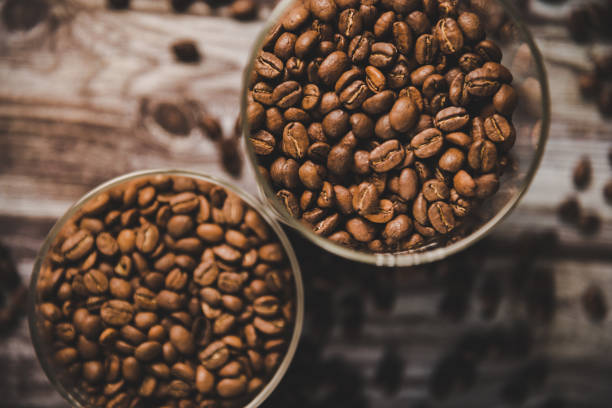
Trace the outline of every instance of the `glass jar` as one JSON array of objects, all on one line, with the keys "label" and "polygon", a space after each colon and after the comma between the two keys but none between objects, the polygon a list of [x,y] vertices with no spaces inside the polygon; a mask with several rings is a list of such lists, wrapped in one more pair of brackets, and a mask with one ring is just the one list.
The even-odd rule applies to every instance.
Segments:
[{"label": "glass jar", "polygon": [[[519,94],[519,106],[512,119],[517,133],[516,142],[509,155],[509,163],[499,181],[500,187],[498,192],[483,203],[469,221],[464,223],[462,233],[445,240],[434,240],[409,250],[391,253],[377,253],[354,249],[341,245],[314,233],[312,229],[290,214],[277,197],[269,179],[258,169],[258,160],[252,144],[249,140],[250,131],[247,121],[243,120],[243,131],[248,158],[253,167],[260,193],[279,219],[325,250],[351,260],[382,266],[411,266],[443,259],[472,245],[490,232],[514,209],[528,189],[535,175],[543,155],[548,135],[550,118],[550,107],[548,81],[542,57],[531,35],[511,2],[507,0],[472,0],[472,10],[481,16],[484,25],[498,24],[497,33],[504,41],[500,47],[503,52],[502,64],[509,67],[514,77],[513,83]],[[254,45],[243,79],[241,117],[246,118],[250,87],[254,72],[255,59],[263,46],[266,35],[299,0],[283,0],[274,10]]]},{"label": "glass jar", "polygon": [[76,202],[53,227],[46,238],[37,256],[31,278],[28,316],[31,336],[38,359],[48,378],[64,398],[77,407],[91,407],[84,397],[65,375],[65,368],[59,367],[53,360],[53,345],[49,334],[53,327],[47,319],[42,316],[40,309],[42,288],[54,278],[50,273],[49,266],[54,247],[65,230],[85,206],[101,194],[141,179],[147,179],[157,176],[167,176],[185,178],[220,186],[226,190],[234,193],[261,216],[283,247],[293,279],[293,296],[294,306],[292,331],[287,334],[288,346],[274,374],[246,406],[252,408],[260,406],[278,385],[290,365],[298,344],[303,325],[304,303],[303,286],[300,268],[294,252],[286,235],[276,220],[271,218],[259,202],[243,191],[238,189],[228,182],[205,174],[175,170],[152,170],[131,173],[113,179],[93,189]]}]

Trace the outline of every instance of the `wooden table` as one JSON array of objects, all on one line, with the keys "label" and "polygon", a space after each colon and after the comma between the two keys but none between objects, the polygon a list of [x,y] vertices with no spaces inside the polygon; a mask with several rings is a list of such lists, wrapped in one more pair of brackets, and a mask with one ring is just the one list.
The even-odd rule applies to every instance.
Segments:
[{"label": "wooden table", "polygon": [[[600,191],[612,172],[605,155],[612,146],[612,125],[578,94],[575,74],[590,67],[589,56],[600,48],[575,45],[569,38],[563,19],[572,6],[569,1],[562,8],[533,0],[530,5],[529,25],[546,59],[552,94],[553,114],[549,145],[536,179],[520,206],[488,239],[468,253],[424,268],[377,271],[316,253],[318,273],[309,272],[313,249],[293,233],[306,276],[308,318],[300,356],[271,406],[308,406],[306,395],[299,402],[288,399],[315,389],[328,400],[323,406],[343,406],[400,407],[486,407],[511,405],[499,395],[518,395],[522,377],[531,380],[526,406],[540,406],[553,396],[573,407],[609,407],[612,396],[612,317],[596,324],[586,320],[579,298],[590,283],[599,285],[612,303],[612,207],[606,205]],[[263,9],[258,21],[245,23],[225,18],[226,10],[213,12],[200,2],[184,15],[170,13],[165,1],[134,0],[131,12],[108,12],[102,0],[81,1],[57,0],[30,30],[13,30],[5,21],[0,26],[0,242],[10,247],[23,281],[28,281],[37,250],[54,221],[83,193],[105,180],[133,170],[169,167],[223,174],[216,145],[192,125],[184,136],[171,134],[155,123],[153,112],[160,103],[174,103],[190,125],[191,116],[200,106],[220,118],[227,138],[231,134],[238,111],[241,74],[251,45],[270,9]],[[36,361],[24,318],[16,329],[0,339],[0,407],[64,407],[67,403],[54,391]],[[571,182],[572,168],[583,154],[591,158],[595,175],[589,189],[578,195],[584,207],[598,212],[604,221],[598,235],[585,238],[573,228],[559,223],[555,210],[560,201],[574,192]],[[459,341],[474,332],[505,340],[507,348],[497,352],[479,346],[482,360],[451,359]],[[397,367],[400,391],[388,394],[373,380],[382,354],[390,346],[404,363]],[[430,394],[447,383],[434,375],[443,362],[469,362],[456,377],[465,379],[465,388],[441,399]],[[176,64],[168,47],[182,38],[195,39],[203,55],[202,64]],[[482,287],[486,293],[499,289],[499,309],[493,319],[481,319]],[[247,164],[236,183],[255,194],[252,171]],[[525,291],[553,308],[553,314],[533,317],[540,307],[525,299]],[[512,350],[524,334],[532,336],[532,348]],[[514,326],[518,337],[507,343]],[[391,308],[374,307],[389,300]],[[527,376],[539,367],[540,377]],[[324,372],[338,374],[330,379]],[[523,255],[533,249],[535,256]]]}]

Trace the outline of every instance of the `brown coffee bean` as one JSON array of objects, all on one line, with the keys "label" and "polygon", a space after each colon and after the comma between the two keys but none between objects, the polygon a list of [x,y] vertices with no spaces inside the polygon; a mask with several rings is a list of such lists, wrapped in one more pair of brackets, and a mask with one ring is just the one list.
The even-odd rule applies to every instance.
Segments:
[{"label": "brown coffee bean", "polygon": [[493,42],[489,40],[483,40],[474,47],[474,51],[485,61],[491,61],[499,63],[502,58],[502,53],[499,47]]},{"label": "brown coffee bean", "polygon": [[398,166],[403,161],[405,154],[404,148],[401,145],[398,140],[392,139],[381,144],[370,152],[370,167],[376,172],[386,172]]},{"label": "brown coffee bean", "polygon": [[355,211],[361,214],[367,214],[374,211],[378,205],[379,195],[378,189],[376,187],[373,183],[363,182],[359,186],[355,194],[353,194],[352,201],[352,206]]},{"label": "brown coffee bean", "polygon": [[[361,33],[363,28],[363,21],[361,15],[358,10],[351,8],[343,10],[340,14],[338,22],[338,28],[341,34],[348,38],[352,38]],[[329,2],[333,4],[333,0]]]},{"label": "brown coffee bean", "polygon": [[457,19],[457,22],[463,33],[468,41],[475,42],[482,40],[484,36],[484,30],[482,26],[479,18],[477,14],[470,12],[462,12]]},{"label": "brown coffee bean", "polygon": [[412,223],[411,218],[401,213],[392,220],[387,223],[383,231],[382,235],[388,245],[394,245],[398,243],[403,239],[409,235],[412,230]]},{"label": "brown coffee bean", "polygon": [[325,171],[324,167],[316,164],[311,161],[306,161],[299,169],[299,179],[306,188],[313,190],[317,190],[321,187],[323,182],[323,178],[325,175]]},{"label": "brown coffee bean", "polygon": [[342,51],[334,51],[323,60],[318,70],[318,76],[323,83],[329,87],[333,85],[344,71],[348,68],[349,60],[347,55]]},{"label": "brown coffee bean", "polygon": [[363,103],[369,95],[368,87],[364,82],[360,80],[356,80],[349,85],[340,92],[339,100],[346,109],[353,110],[358,109]]},{"label": "brown coffee bean", "polygon": [[458,130],[464,127],[469,122],[470,118],[465,108],[459,107],[450,107],[442,110],[437,113],[434,119],[434,123],[436,127],[445,132],[453,132]]},{"label": "brown coffee bean", "polygon": [[592,177],[592,168],[590,159],[586,156],[582,156],[574,168],[572,177],[574,185],[577,189],[582,190],[586,189],[590,185]]},{"label": "brown coffee bean", "polygon": [[394,89],[399,89],[404,87],[409,84],[410,78],[410,69],[408,65],[403,61],[399,61],[388,71],[387,76],[387,87]]},{"label": "brown coffee bean", "polygon": [[494,113],[494,115],[485,119],[484,124],[485,131],[487,138],[496,143],[502,143],[515,138],[515,130],[511,123],[507,121],[507,119],[500,115]]},{"label": "brown coffee bean", "polygon": [[180,238],[188,234],[193,228],[193,221],[191,217],[184,215],[175,215],[170,218],[166,226],[167,232],[174,238]]},{"label": "brown coffee bean", "polygon": [[162,290],[157,294],[156,299],[157,305],[163,309],[170,310],[178,310],[182,305],[182,301],[179,294],[175,292],[168,290]]},{"label": "brown coffee bean", "polygon": [[68,260],[79,260],[89,253],[93,247],[94,243],[94,239],[89,231],[81,229],[66,239],[61,247],[61,252]]},{"label": "brown coffee bean", "polygon": [[116,326],[122,326],[129,323],[133,316],[134,310],[132,305],[126,301],[118,300],[109,300],[102,305],[100,312],[100,316],[105,324]]},{"label": "brown coffee bean", "polygon": [[374,239],[375,234],[376,230],[372,224],[366,221],[361,218],[357,217],[358,218],[353,218],[346,222],[346,228],[348,232],[349,232],[354,239],[360,242],[368,242]]},{"label": "brown coffee bean", "polygon": [[394,104],[389,114],[389,121],[392,128],[397,131],[403,133],[407,132],[414,127],[419,116],[417,108],[409,97],[398,98]]},{"label": "brown coffee bean", "polygon": [[394,63],[396,59],[397,55],[397,51],[396,46],[390,43],[381,42],[377,42],[372,44],[370,53],[368,61],[373,66],[379,68],[384,68],[388,67]]},{"label": "brown coffee bean", "polygon": [[430,34],[423,34],[418,37],[415,44],[414,55],[416,59],[419,64],[424,65],[432,64],[436,59],[438,52],[438,41],[436,37]]},{"label": "brown coffee bean", "polygon": [[239,396],[245,393],[247,388],[247,380],[246,376],[242,375],[237,378],[225,378],[221,380],[217,383],[216,390],[219,395],[224,398],[234,398]]},{"label": "brown coffee bean", "polygon": [[458,53],[463,47],[464,41],[463,34],[456,20],[449,18],[444,18],[439,20],[435,27],[434,32],[439,44],[441,50],[444,54],[451,55]]},{"label": "brown coffee bean", "polygon": [[303,93],[302,88],[298,82],[294,81],[285,81],[277,86],[273,91],[272,97],[276,102],[277,106],[282,109],[286,109],[295,105],[302,99],[302,95]]},{"label": "brown coffee bean", "polygon": [[256,58],[254,67],[257,73],[262,77],[270,79],[274,79],[281,75],[284,67],[283,61],[273,54],[268,52],[261,52]]},{"label": "brown coffee bean", "polygon": [[493,104],[498,113],[502,115],[507,117],[511,117],[518,104],[518,97],[516,92],[512,86],[507,84],[503,84],[495,94],[493,98]]},{"label": "brown coffee bean", "polygon": [[[338,175],[345,175],[350,171],[352,164],[352,150],[340,142],[331,149],[327,158],[327,167],[331,173]],[[308,183],[304,182],[307,187],[311,186],[316,188],[322,184],[322,181],[314,180],[314,183],[309,180]],[[320,172],[315,173],[320,175]]]},{"label": "brown coffee bean", "polygon": [[475,196],[476,192],[476,184],[473,178],[464,170],[459,170],[455,175],[453,179],[453,185],[457,192],[463,196],[467,197],[471,197]]},{"label": "brown coffee bean", "polygon": [[215,370],[221,367],[228,361],[229,357],[229,351],[226,345],[221,341],[215,341],[209,345],[203,350],[199,353],[198,357],[200,360],[203,367],[209,370]]},{"label": "brown coffee bean", "polygon": [[367,139],[373,136],[374,130],[374,123],[370,117],[363,113],[355,113],[350,116],[349,121],[352,131],[355,136],[360,139]]},{"label": "brown coffee bean", "polygon": [[459,171],[462,167],[464,163],[465,159],[465,154],[460,150],[456,148],[450,148],[443,153],[438,162],[438,165],[440,169],[453,173]]},{"label": "brown coffee bean", "polygon": [[497,163],[497,150],[494,144],[487,140],[477,140],[471,145],[467,156],[467,160],[470,167],[475,170],[480,170],[484,172],[488,172],[493,170]]},{"label": "brown coffee bean", "polygon": [[394,212],[394,207],[393,203],[389,200],[385,199],[381,199],[378,205],[372,213],[362,215],[369,221],[378,224],[384,224],[388,222],[393,218]]},{"label": "brown coffee bean", "polygon": [[396,96],[394,92],[390,90],[385,90],[371,96],[365,100],[362,104],[361,108],[368,114],[373,115],[377,115],[389,111],[396,99]]},{"label": "brown coffee bean", "polygon": [[285,126],[283,132],[282,145],[282,149],[284,153],[296,159],[301,159],[305,155],[309,145],[309,141],[306,129],[300,122],[292,122]]},{"label": "brown coffee bean", "polygon": [[400,21],[395,21],[392,26],[392,31],[395,44],[399,53],[407,55],[412,51],[413,43],[413,39],[412,30],[406,22]]},{"label": "brown coffee bean", "polygon": [[345,135],[349,128],[349,115],[344,110],[340,109],[336,109],[327,114],[323,119],[322,124],[323,130],[328,137],[335,139]]},{"label": "brown coffee bean", "polygon": [[428,214],[428,218],[435,230],[441,233],[447,233],[453,230],[455,226],[455,220],[453,212],[451,207],[446,203],[442,201],[437,201],[430,205],[427,214]]},{"label": "brown coffee bean", "polygon": [[411,142],[411,146],[415,154],[419,158],[428,158],[434,156],[441,150],[443,143],[442,133],[438,130],[434,128],[430,128],[421,132],[414,137]]},{"label": "brown coffee bean", "polygon": [[284,61],[291,57],[293,53],[293,49],[297,38],[295,34],[287,32],[283,32],[278,38],[274,46],[274,54],[279,58]]},{"label": "brown coffee bean", "polygon": [[149,341],[143,343],[137,347],[134,351],[134,356],[140,361],[146,362],[151,361],[155,359],[160,355],[161,355],[162,347],[160,343],[153,341]]},{"label": "brown coffee bean", "polygon": [[295,55],[299,58],[303,58],[310,54],[314,50],[318,43],[320,39],[319,33],[314,30],[307,30],[300,34],[297,38],[295,42],[294,49]]},{"label": "brown coffee bean", "polygon": [[461,106],[466,106],[470,101],[470,94],[467,85],[465,81],[465,75],[462,73],[460,73],[455,76],[450,86],[449,93],[449,97],[451,101],[454,105]]},{"label": "brown coffee bean", "polygon": [[496,193],[499,187],[499,181],[498,177],[494,174],[485,174],[475,179],[476,185],[476,197],[480,199],[486,198],[491,196]]},{"label": "brown coffee bean", "polygon": [[378,38],[383,38],[391,31],[393,23],[396,18],[394,11],[388,11],[381,14],[379,18],[376,21],[373,28],[374,35]]},{"label": "brown coffee bean", "polygon": [[370,48],[373,41],[371,33],[366,32],[362,35],[357,35],[350,41],[348,49],[348,56],[352,62],[356,64],[365,61],[369,56]]},{"label": "brown coffee bean", "polygon": [[380,92],[385,89],[386,83],[386,78],[382,72],[377,68],[372,66],[368,66],[365,68],[366,80],[366,84],[371,91],[376,93]]},{"label": "brown coffee bean", "polygon": [[478,68],[468,73],[465,79],[465,85],[470,94],[477,97],[488,97],[496,93],[501,85],[500,73],[489,69],[482,68]]},{"label": "brown coffee bean", "polygon": [[363,70],[360,68],[354,66],[347,71],[344,71],[340,77],[336,82],[334,86],[334,91],[339,94],[344,89],[355,81],[360,79],[363,75]]}]

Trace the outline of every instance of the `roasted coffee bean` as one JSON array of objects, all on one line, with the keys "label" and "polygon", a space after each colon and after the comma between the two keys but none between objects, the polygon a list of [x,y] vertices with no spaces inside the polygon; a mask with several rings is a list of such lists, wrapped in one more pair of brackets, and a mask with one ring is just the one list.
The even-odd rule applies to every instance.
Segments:
[{"label": "roasted coffee bean", "polygon": [[419,116],[417,108],[409,97],[398,98],[394,104],[389,114],[389,122],[392,128],[399,132],[404,133],[410,130],[414,127]]},{"label": "roasted coffee bean", "polygon": [[393,139],[385,142],[371,151],[370,154],[370,167],[376,172],[386,172],[398,166],[404,160],[405,151],[398,140]]},{"label": "roasted coffee bean", "polygon": [[368,61],[373,66],[379,68],[384,68],[388,67],[395,62],[397,55],[397,49],[393,44],[381,42],[377,42],[372,44],[370,53]]},{"label": "roasted coffee bean", "polygon": [[484,124],[485,132],[487,137],[492,141],[496,143],[502,143],[514,139],[515,135],[515,130],[511,123],[504,117],[495,113],[494,115],[485,119]]},{"label": "roasted coffee bean", "polygon": [[483,38],[484,34],[484,30],[482,26],[479,18],[477,14],[470,12],[462,12],[457,19],[457,22],[463,33],[468,41],[475,42],[479,41]]},{"label": "roasted coffee bean", "polygon": [[268,52],[261,52],[257,57],[255,61],[255,69],[258,74],[265,78],[273,79],[281,75],[284,67],[283,61],[273,54]]},{"label": "roasted coffee bean", "polygon": [[356,64],[361,62],[365,60],[369,57],[370,48],[373,41],[371,33],[365,33],[362,35],[358,35],[353,38],[349,44],[348,51],[348,56],[352,62]]},{"label": "roasted coffee bean", "polygon": [[588,157],[584,156],[578,162],[574,168],[573,175],[573,182],[576,188],[580,190],[584,190],[590,184],[592,176],[592,168],[590,160]]},{"label": "roasted coffee bean", "polygon": [[470,119],[466,109],[459,107],[450,107],[445,109],[444,109],[437,113],[434,119],[434,123],[436,127],[445,132],[451,132],[456,131],[466,126]]},{"label": "roasted coffee bean", "polygon": [[385,90],[371,96],[364,101],[361,107],[365,112],[371,115],[377,115],[386,112],[391,108],[394,103],[395,99],[395,93],[390,90]]},{"label": "roasted coffee bean", "polygon": [[499,181],[498,177],[494,174],[485,174],[475,179],[476,185],[476,196],[481,199],[489,197],[494,194],[498,190],[499,186]]},{"label": "roasted coffee bean", "polygon": [[436,37],[430,34],[423,34],[417,38],[415,45],[414,55],[418,63],[422,65],[428,65],[434,63],[438,53],[438,42]]},{"label": "roasted coffee bean", "polygon": [[282,148],[283,152],[295,159],[301,159],[305,155],[309,145],[309,141],[306,129],[300,122],[291,122],[283,129]]},{"label": "roasted coffee bean", "polygon": [[443,145],[443,138],[442,133],[437,129],[431,128],[421,132],[414,137],[411,142],[411,146],[414,150],[415,155],[419,158],[428,158],[437,154],[441,149]]},{"label": "roasted coffee bean", "polygon": [[455,220],[454,215],[450,206],[446,203],[442,201],[437,201],[430,205],[428,212],[428,218],[432,225],[438,232],[443,233],[447,233],[452,230],[455,226]]}]

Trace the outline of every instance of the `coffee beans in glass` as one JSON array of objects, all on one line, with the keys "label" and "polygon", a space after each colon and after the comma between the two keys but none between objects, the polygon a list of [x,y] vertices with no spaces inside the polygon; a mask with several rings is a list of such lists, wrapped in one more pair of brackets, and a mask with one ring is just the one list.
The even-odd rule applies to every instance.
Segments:
[{"label": "coffee beans in glass", "polygon": [[94,189],[72,207],[51,231],[37,259],[31,285],[30,327],[37,354],[46,373],[62,394],[78,407],[254,407],[259,405],[277,385],[291,361],[301,330],[303,308],[302,287],[299,267],[286,236],[275,221],[270,219],[255,201],[226,183],[204,175],[173,171],[150,171],[123,176]]},{"label": "coffee beans in glass", "polygon": [[[445,257],[480,238],[515,206],[537,170],[548,128],[548,93],[546,79],[537,48],[506,2],[489,1],[508,13],[507,18],[517,23],[514,37],[501,40],[488,28],[487,10],[463,1],[359,1],[315,0],[284,2],[274,14],[256,46],[245,74],[243,106],[244,129],[248,148],[262,191],[284,221],[324,248],[347,258],[378,264],[415,264]],[[524,69],[512,73],[513,64]],[[526,55],[530,61],[513,61]]]}]

